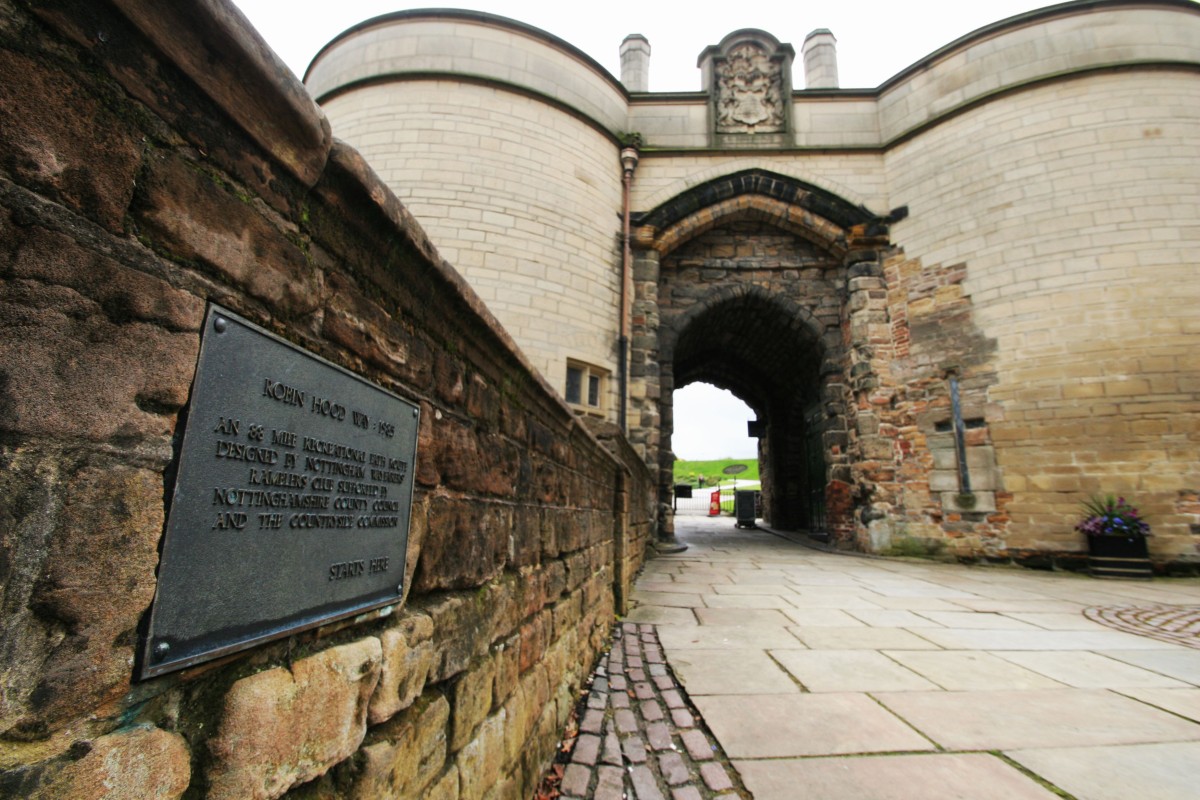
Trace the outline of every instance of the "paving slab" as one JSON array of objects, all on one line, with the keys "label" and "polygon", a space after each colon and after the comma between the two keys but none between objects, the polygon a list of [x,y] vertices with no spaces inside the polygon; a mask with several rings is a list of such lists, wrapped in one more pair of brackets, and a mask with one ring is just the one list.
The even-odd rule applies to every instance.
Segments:
[{"label": "paving slab", "polygon": [[625,619],[632,622],[668,625],[699,625],[695,612],[696,609],[648,605],[641,605],[631,609]]},{"label": "paving slab", "polygon": [[1101,654],[1135,666],[1141,667],[1195,685],[1200,685],[1200,650],[1173,647],[1169,649],[1141,650],[1099,650]]},{"label": "paving slab", "polygon": [[1187,688],[1191,685],[1169,677],[1087,651],[1061,651],[1035,652],[1009,651],[996,654],[1001,658],[1065,684],[1079,688],[1115,688],[1138,687]]},{"label": "paving slab", "polygon": [[668,652],[678,649],[731,649],[736,650],[805,649],[806,645],[794,633],[795,629],[773,625],[753,625],[737,626],[706,625],[702,626],[662,626],[659,630],[659,636],[663,646]]},{"label": "paving slab", "polygon": [[1145,637],[1110,630],[1090,631],[998,630],[948,628],[932,628],[923,630],[921,635],[947,649],[981,650],[986,651],[1013,650],[1162,650],[1176,647],[1168,643]]},{"label": "paving slab", "polygon": [[1044,779],[1082,800],[1130,800],[1134,798],[1152,798],[1156,800],[1194,800],[1200,793],[1198,778],[1200,774],[1200,742],[1097,747],[1007,751],[1006,755]]},{"label": "paving slab", "polygon": [[796,591],[784,583],[776,584],[746,584],[714,585],[710,594],[727,595],[763,595],[786,596],[792,597],[796,596]]},{"label": "paving slab", "polygon": [[882,608],[891,610],[924,611],[928,610],[947,611],[964,611],[964,606],[958,605],[956,601],[933,597],[885,597],[880,595],[870,598],[873,603]]},{"label": "paving slab", "polygon": [[852,650],[859,649],[882,650],[937,650],[938,646],[913,632],[897,628],[860,627],[794,627],[788,629],[809,648],[816,650]]},{"label": "paving slab", "polygon": [[1089,619],[1078,612],[1069,613],[1008,611],[1002,613],[1006,616],[1023,621],[1035,626],[1048,630],[1073,630],[1096,631],[1105,630],[1107,627]]},{"label": "paving slab", "polygon": [[699,594],[671,592],[648,591],[638,588],[631,593],[630,598],[637,605],[687,608],[702,607],[706,604]]},{"label": "paving slab", "polygon": [[1036,626],[1004,614],[993,612],[963,611],[921,611],[920,615],[946,628],[967,629],[1002,630],[1043,630]]},{"label": "paving slab", "polygon": [[902,665],[873,650],[795,650],[772,652],[772,656],[811,692],[931,691],[941,688]]},{"label": "paving slab", "polygon": [[865,591],[855,592],[840,591],[827,593],[823,592],[810,592],[806,590],[797,591],[795,598],[789,598],[797,608],[806,609],[832,609],[843,610],[864,609],[879,610],[880,606]]},{"label": "paving slab", "polygon": [[1119,690],[1122,694],[1200,723],[1200,689],[1191,688],[1186,689],[1127,688]]},{"label": "paving slab", "polygon": [[944,748],[956,750],[983,750],[1048,747],[1065,747],[1173,741],[1200,740],[1200,725],[1108,691],[1077,689],[1023,691],[915,692],[875,693],[874,698]]},{"label": "paving slab", "polygon": [[839,628],[856,627],[863,627],[867,625],[840,608],[819,608],[806,607],[781,611],[786,615],[788,625],[794,624],[803,627],[835,627]]},{"label": "paving slab", "polygon": [[702,717],[730,758],[774,758],[859,753],[933,750],[935,745],[864,694],[845,693],[838,694],[742,695],[712,695],[692,698]]},{"label": "paving slab", "polygon": [[698,608],[693,611],[702,625],[719,625],[723,626],[738,625],[769,625],[786,626],[792,624],[793,620],[780,610],[774,609],[715,608]]},{"label": "paving slab", "polygon": [[884,654],[949,691],[1022,690],[1064,688],[1064,685],[1042,675],[1023,668],[992,654],[972,651],[941,651],[885,650]]},{"label": "paving slab", "polygon": [[[758,694],[769,693],[788,694],[797,693],[801,690],[782,668],[764,652],[756,650],[745,651],[725,649],[692,649],[679,651],[671,656],[671,665],[678,679],[691,696],[718,694]],[[782,650],[780,654],[794,651]]]},{"label": "paving slab", "polygon": [[955,599],[953,602],[962,607],[976,611],[997,612],[1079,613],[1086,607],[1093,604],[1089,601],[1039,600],[1021,600],[977,598]]},{"label": "paving slab", "polygon": [[877,627],[910,628],[944,627],[942,623],[924,616],[925,612],[919,614],[909,610],[889,609],[852,609],[847,612],[852,616],[870,626]]},{"label": "paving slab", "polygon": [[733,761],[755,800],[794,800],[798,797],[888,800],[1055,800],[1056,795],[995,756],[983,754],[931,754],[915,755],[756,761]]},{"label": "paving slab", "polygon": [[714,590],[713,585],[699,583],[668,581],[660,580],[638,580],[636,591],[677,593],[684,594],[697,594],[704,595],[711,594]]},{"label": "paving slab", "polygon": [[710,608],[770,609],[791,609],[795,606],[781,596],[770,594],[726,594],[722,595],[712,594],[704,598],[704,605]]}]

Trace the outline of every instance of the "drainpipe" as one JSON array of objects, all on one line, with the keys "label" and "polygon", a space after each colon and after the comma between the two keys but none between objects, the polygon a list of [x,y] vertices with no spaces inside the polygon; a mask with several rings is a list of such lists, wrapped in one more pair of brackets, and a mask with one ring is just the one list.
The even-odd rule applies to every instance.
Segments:
[{"label": "drainpipe", "polygon": [[620,155],[623,171],[623,244],[620,298],[620,333],[618,343],[618,362],[620,401],[619,408],[619,427],[624,434],[628,435],[627,415],[628,401],[628,372],[629,342],[631,322],[632,286],[631,211],[631,189],[633,174],[639,160],[637,147],[629,146],[623,148]]}]

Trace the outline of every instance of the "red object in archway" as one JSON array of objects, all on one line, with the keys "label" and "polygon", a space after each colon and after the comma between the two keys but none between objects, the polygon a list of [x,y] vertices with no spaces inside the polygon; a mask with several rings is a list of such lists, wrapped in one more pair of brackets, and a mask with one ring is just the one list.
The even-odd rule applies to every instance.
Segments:
[{"label": "red object in archway", "polygon": [[709,516],[719,516],[721,508],[720,510],[721,494],[719,488],[710,494]]}]

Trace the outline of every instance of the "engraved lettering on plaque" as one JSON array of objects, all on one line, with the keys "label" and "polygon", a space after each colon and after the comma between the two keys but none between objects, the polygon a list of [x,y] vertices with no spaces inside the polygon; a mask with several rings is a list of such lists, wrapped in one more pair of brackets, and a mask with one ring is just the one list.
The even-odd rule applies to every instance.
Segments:
[{"label": "engraved lettering on plaque", "polygon": [[182,441],[160,563],[159,583],[143,653],[141,676],[156,675],[399,600],[404,569],[412,494],[410,471],[415,460],[418,407],[268,333],[214,305],[208,313]]}]

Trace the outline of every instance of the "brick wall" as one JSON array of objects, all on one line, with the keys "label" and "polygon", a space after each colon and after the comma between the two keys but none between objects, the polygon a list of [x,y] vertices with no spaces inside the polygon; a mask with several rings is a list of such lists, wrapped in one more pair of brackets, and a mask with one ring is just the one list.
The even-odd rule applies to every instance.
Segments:
[{"label": "brick wall", "polygon": [[[527,797],[548,759],[627,586],[639,563],[653,516],[647,471],[618,442],[609,449],[579,424],[356,151],[332,141],[321,113],[228,5],[42,2],[34,9],[0,0],[0,492],[0,598],[5,612],[0,642],[0,796],[40,798],[159,797]],[[218,301],[290,341],[421,405],[405,602],[148,681],[131,680],[140,627],[153,595],[173,447],[192,379],[205,300]]]}]

